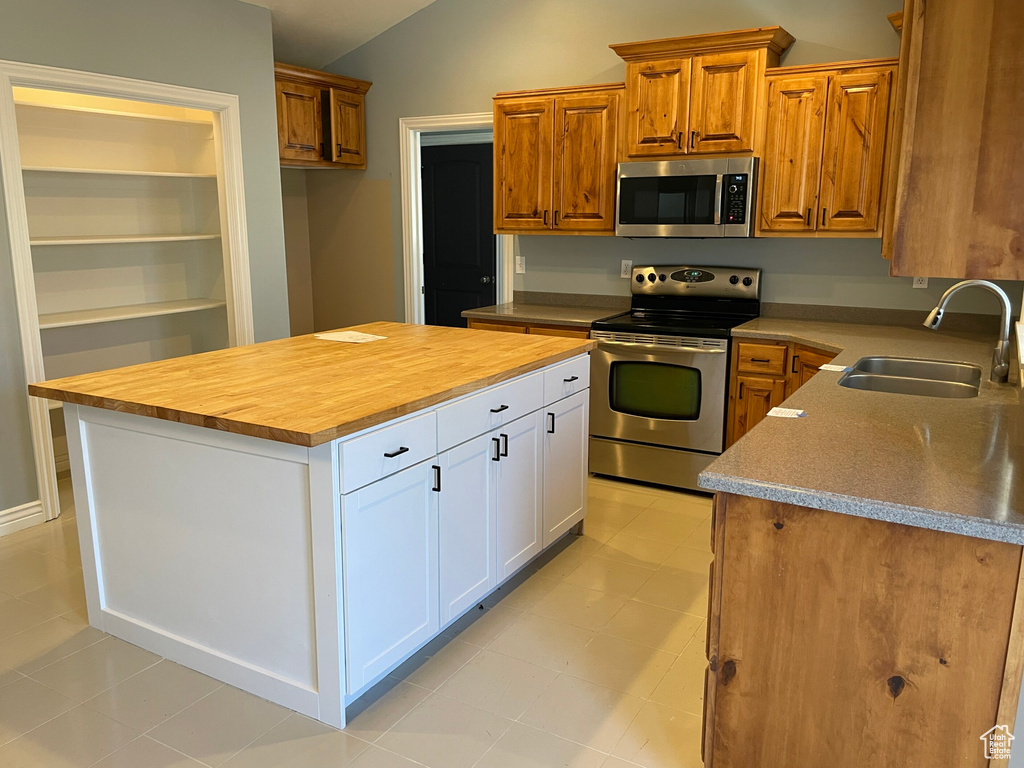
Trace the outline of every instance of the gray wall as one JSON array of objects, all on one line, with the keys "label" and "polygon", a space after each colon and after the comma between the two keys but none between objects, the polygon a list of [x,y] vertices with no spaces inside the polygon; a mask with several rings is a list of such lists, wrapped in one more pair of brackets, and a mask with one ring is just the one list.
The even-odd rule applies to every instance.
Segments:
[{"label": "gray wall", "polygon": [[[782,63],[796,64],[898,55],[898,40],[885,15],[901,7],[901,0],[764,0],[755,4],[746,0],[649,0],[632,4],[614,0],[519,0],[511,4],[473,0],[439,0],[327,67],[332,71],[374,81],[367,98],[368,167],[364,176],[390,185],[390,210],[361,219],[368,228],[391,219],[391,253],[360,253],[342,243],[317,241],[316,211],[338,216],[339,206],[360,204],[356,193],[313,203],[310,185],[311,249],[314,260],[349,260],[384,272],[380,260],[390,258],[396,278],[391,301],[400,315],[403,308],[400,178],[397,120],[402,117],[488,111],[497,91],[618,81],[624,79],[624,64],[607,46],[612,43],[779,24],[797,38]],[[912,291],[907,280],[888,279],[878,240],[840,241],[755,240],[714,243],[707,241],[634,241],[600,237],[521,236],[518,243],[527,260],[527,274],[516,278],[516,289],[611,293],[627,293],[626,282],[617,279],[619,260],[751,264],[765,268],[767,297],[810,303],[841,303],[897,307],[924,306],[946,282],[934,281],[930,291]],[[314,284],[315,302],[344,299],[344,287]],[[984,295],[974,300],[981,309],[989,307]],[[372,291],[377,283],[361,287]]]},{"label": "gray wall", "polygon": [[[240,102],[242,147],[256,340],[287,336],[289,329],[282,220],[281,188],[277,150],[270,11],[231,0],[19,0],[4,3],[0,28],[0,59],[89,71],[237,94]],[[38,499],[31,463],[31,441],[27,426],[27,408],[14,308],[7,237],[0,241],[0,442],[0,510]]]}]

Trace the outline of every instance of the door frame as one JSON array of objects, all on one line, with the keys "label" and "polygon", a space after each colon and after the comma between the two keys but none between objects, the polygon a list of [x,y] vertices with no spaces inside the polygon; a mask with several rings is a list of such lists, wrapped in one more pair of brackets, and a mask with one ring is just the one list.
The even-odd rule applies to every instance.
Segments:
[{"label": "door frame", "polygon": [[[450,145],[493,141],[493,112],[403,118],[399,120],[404,273],[404,318],[406,323],[425,324],[423,260],[424,253],[421,166],[421,149],[425,137],[430,145]],[[515,238],[510,235],[496,235],[496,294],[498,303],[512,302]]]},{"label": "door frame", "polygon": [[[238,95],[82,71],[0,60],[0,181],[4,196],[24,369],[27,383],[42,381],[45,377],[16,115],[13,87],[21,86],[193,108],[213,112],[214,137],[220,139],[217,166],[230,346],[254,343],[254,339]],[[39,500],[32,503],[33,515],[18,507],[18,518],[9,526],[1,526],[3,534],[60,516],[60,507],[47,400],[27,395]]]}]

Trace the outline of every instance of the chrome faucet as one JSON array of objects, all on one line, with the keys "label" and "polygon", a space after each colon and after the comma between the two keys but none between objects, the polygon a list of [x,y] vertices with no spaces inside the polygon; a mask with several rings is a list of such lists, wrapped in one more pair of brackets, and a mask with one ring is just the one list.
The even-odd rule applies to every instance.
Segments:
[{"label": "chrome faucet", "polygon": [[941,297],[935,308],[931,310],[924,322],[924,326],[934,330],[938,328],[941,323],[946,305],[951,296],[965,287],[974,286],[984,287],[993,293],[1001,300],[1001,318],[1000,323],[1001,333],[993,353],[992,367],[989,380],[996,383],[1006,382],[1008,378],[1010,346],[1009,342],[1011,307],[1007,294],[999,287],[990,281],[974,279],[959,282],[949,288]]}]

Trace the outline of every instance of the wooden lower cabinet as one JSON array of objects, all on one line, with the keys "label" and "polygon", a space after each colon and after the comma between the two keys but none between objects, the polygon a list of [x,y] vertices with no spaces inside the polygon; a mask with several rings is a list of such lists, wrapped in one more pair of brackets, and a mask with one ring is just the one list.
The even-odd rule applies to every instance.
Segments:
[{"label": "wooden lower cabinet", "polygon": [[585,339],[589,338],[590,334],[589,329],[576,326],[542,325],[538,324],[515,322],[492,322],[468,319],[468,327],[472,329],[507,332],[512,333],[525,333]]},{"label": "wooden lower cabinet", "polygon": [[733,406],[733,442],[762,420],[770,409],[781,404],[786,396],[786,380],[746,375],[739,375],[736,379],[736,396]]},{"label": "wooden lower cabinet", "polygon": [[835,356],[829,353],[825,353],[808,347],[798,345],[792,350],[790,374],[788,382],[790,394],[807,382],[820,370],[820,366],[829,363]]},{"label": "wooden lower cabinet", "polygon": [[1024,622],[1014,621],[1021,573],[1021,546],[728,494],[717,494],[713,522],[714,556],[707,639],[708,665],[704,711],[703,751],[705,768],[792,768],[799,766],[898,768],[905,766],[989,766],[979,737],[998,724],[1014,726],[1021,677],[1020,662],[1024,649]]}]

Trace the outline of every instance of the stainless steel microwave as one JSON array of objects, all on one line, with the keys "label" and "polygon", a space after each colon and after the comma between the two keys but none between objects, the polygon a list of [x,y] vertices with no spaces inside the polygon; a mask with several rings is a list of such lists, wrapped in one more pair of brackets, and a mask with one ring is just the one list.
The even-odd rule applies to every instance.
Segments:
[{"label": "stainless steel microwave", "polygon": [[758,160],[752,157],[719,157],[653,162],[627,162],[618,164],[616,206],[616,235],[627,237],[750,237],[754,231],[754,223]]}]

